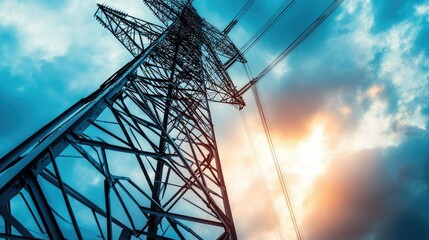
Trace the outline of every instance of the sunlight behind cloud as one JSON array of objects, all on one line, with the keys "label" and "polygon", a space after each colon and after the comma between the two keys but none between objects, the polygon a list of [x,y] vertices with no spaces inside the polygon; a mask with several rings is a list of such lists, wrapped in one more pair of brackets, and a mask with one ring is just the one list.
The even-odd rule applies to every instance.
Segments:
[{"label": "sunlight behind cloud", "polygon": [[[325,225],[306,220],[306,216],[325,215],[350,210],[349,201],[357,198],[341,198],[341,194],[351,194],[348,180],[363,181],[361,191],[371,188],[370,181],[362,177],[370,176],[378,160],[386,158],[383,168],[390,171],[396,158],[403,158],[403,166],[389,177],[400,182],[414,176],[410,169],[423,167],[414,164],[417,157],[426,158],[427,146],[411,141],[398,153],[391,149],[400,148],[405,139],[416,132],[428,130],[429,68],[427,44],[429,13],[429,3],[418,0],[395,6],[396,1],[350,0],[344,2],[334,15],[304,43],[274,69],[260,85],[267,98],[266,104],[271,111],[276,150],[292,194],[298,218],[304,220],[303,233],[315,226],[323,229]],[[113,36],[93,19],[97,0],[84,1],[80,0],[63,1],[53,9],[37,1],[0,0],[0,17],[0,35],[2,30],[16,38],[16,45],[3,43],[11,54],[4,54],[0,66],[5,71],[3,85],[6,95],[1,100],[8,104],[0,105],[4,130],[0,136],[0,147],[13,145],[18,141],[10,129],[42,122],[41,118],[57,108],[58,102],[65,101],[67,107],[77,99],[85,96],[92,88],[96,88],[109,76],[132,57]],[[235,222],[240,239],[278,239],[275,225],[252,153],[238,118],[229,118],[234,115],[227,111],[214,112],[219,105],[212,103],[213,117],[219,120],[216,126],[218,145]],[[249,102],[247,107],[250,127],[257,160],[263,165],[262,171],[267,179],[269,189],[274,199],[274,206],[281,219],[281,226],[287,231],[288,239],[295,239],[292,224],[270,154],[270,150],[256,111]],[[263,38],[247,56],[254,75],[258,74],[280,51],[289,25],[284,21],[272,38]],[[275,10],[270,4],[262,1],[249,20],[243,19],[235,28],[230,37],[241,47],[267,16],[257,18],[262,10]],[[198,10],[205,17],[212,17],[215,25],[225,26],[229,19],[221,5],[226,3],[228,9],[240,9],[241,2],[210,0],[195,2],[206,7]],[[104,0],[107,4],[148,21],[160,22],[145,10],[141,0]],[[95,196],[91,189],[104,181],[89,168],[77,162],[71,172],[80,173],[87,182],[86,187],[75,184]],[[142,185],[146,182],[132,164],[123,165],[122,159],[112,165]],[[230,74],[238,87],[247,82],[244,71]],[[338,221],[333,223],[354,226],[355,222]],[[7,88],[13,86],[13,92],[8,99]],[[321,240],[317,234],[305,240]],[[38,99],[39,107],[28,105]],[[334,234],[339,228],[327,228]],[[411,189],[424,192],[422,187]],[[26,101],[20,100],[26,94]],[[282,45],[274,50],[274,45]]]},{"label": "sunlight behind cloud", "polygon": [[304,206],[304,201],[308,193],[312,190],[311,188],[314,182],[319,176],[323,174],[329,162],[329,151],[326,146],[326,128],[325,123],[323,121],[315,121],[311,127],[309,135],[300,140],[295,147],[289,147],[279,144],[279,146],[282,146],[279,152],[280,158],[283,162],[283,166],[285,174],[290,186],[297,210],[298,218],[302,219],[306,213]]}]

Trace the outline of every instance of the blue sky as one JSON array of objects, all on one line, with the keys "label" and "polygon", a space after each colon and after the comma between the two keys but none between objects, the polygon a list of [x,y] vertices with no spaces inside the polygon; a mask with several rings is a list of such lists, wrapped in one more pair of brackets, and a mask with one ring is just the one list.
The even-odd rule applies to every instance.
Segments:
[{"label": "blue sky", "polygon": [[[268,110],[277,144],[277,148],[299,209],[302,229],[308,239],[429,239],[428,213],[429,153],[428,119],[429,115],[429,2],[421,0],[412,1],[390,0],[345,0],[344,4],[309,38],[259,84]],[[0,0],[0,155],[4,155],[13,147],[76,101],[92,92],[108,77],[132,57],[111,34],[100,26],[93,17],[97,2],[84,0],[36,1]],[[231,107],[214,104],[213,108],[217,135],[239,236],[245,239],[269,239],[277,236],[271,214],[267,210],[267,201],[260,198],[264,193],[237,111]],[[330,1],[300,0],[246,56],[255,76],[285,47],[328,5]],[[229,36],[241,47],[283,2],[279,0],[268,1],[256,0],[253,6]],[[209,0],[195,0],[195,6],[202,16],[222,30],[246,1]],[[270,172],[269,158],[263,157],[264,147],[262,132],[251,96],[246,94],[248,105],[246,110],[257,147],[257,158],[266,165],[265,171]],[[111,0],[104,3],[150,21],[157,21],[139,0],[115,1]],[[242,86],[247,80],[240,66],[236,65],[230,70],[236,85]],[[291,226],[283,203],[276,199],[276,207],[281,211],[282,226],[290,233]],[[277,199],[278,187],[272,177],[268,176],[273,196]],[[229,146],[235,146],[236,151],[230,151]]]}]

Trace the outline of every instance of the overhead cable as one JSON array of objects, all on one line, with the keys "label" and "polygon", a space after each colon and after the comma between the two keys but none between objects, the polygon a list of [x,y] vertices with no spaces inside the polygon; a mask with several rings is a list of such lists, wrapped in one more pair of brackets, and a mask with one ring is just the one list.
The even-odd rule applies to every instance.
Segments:
[{"label": "overhead cable", "polygon": [[233,19],[224,30],[223,32],[226,34],[228,34],[232,29],[244,15],[248,10],[254,2],[256,0],[247,0],[247,1]]},{"label": "overhead cable", "polygon": [[291,6],[298,0],[291,0],[287,1],[282,5],[280,7],[269,19],[258,31],[240,50],[241,54],[244,55],[249,51],[249,49],[253,47],[270,28],[274,25],[285,12],[291,8]]},{"label": "overhead cable", "polygon": [[287,56],[307,38],[315,29],[329,17],[332,12],[345,0],[335,0],[319,17],[300,34],[290,45],[286,48],[258,75],[242,88],[238,91],[239,95],[242,95],[250,89],[254,85],[264,77],[275,67]]},{"label": "overhead cable", "polygon": [[268,200],[269,206],[273,216],[280,239],[283,240],[285,235],[283,230],[281,227],[281,225],[279,217],[277,211],[275,210],[274,201],[273,197],[269,190],[269,185],[267,180],[263,171],[263,166],[261,162],[257,159],[256,154],[255,145],[250,133],[246,116],[243,109],[240,112],[241,117],[244,128],[249,141],[250,146],[253,154],[253,158],[256,163],[260,177],[262,181],[265,192],[266,195]]},{"label": "overhead cable", "polygon": [[276,171],[277,176],[282,190],[282,193],[285,199],[291,218],[296,236],[298,240],[302,240],[302,237],[299,228],[297,219],[292,201],[286,180],[283,173],[276,153],[273,140],[271,135],[271,131],[270,127],[269,122],[266,116],[263,103],[257,85],[253,85],[252,88],[253,93],[257,106],[267,140],[274,163]]}]

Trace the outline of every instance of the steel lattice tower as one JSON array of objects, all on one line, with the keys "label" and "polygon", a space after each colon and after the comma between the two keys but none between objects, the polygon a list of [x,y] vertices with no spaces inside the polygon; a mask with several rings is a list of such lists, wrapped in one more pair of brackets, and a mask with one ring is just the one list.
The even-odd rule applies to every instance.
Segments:
[{"label": "steel lattice tower", "polygon": [[225,103],[241,108],[245,105],[226,70],[234,61],[246,62],[237,48],[224,33],[200,17],[188,0],[143,0],[165,26],[160,26],[128,15],[122,12],[100,5],[95,15],[96,19],[114,35],[135,58],[121,68],[101,85],[99,89],[72,106],[3,157],[0,162],[0,214],[4,221],[4,229],[0,237],[15,239],[47,238],[58,239],[237,239],[218,152],[209,105],[209,101]]}]

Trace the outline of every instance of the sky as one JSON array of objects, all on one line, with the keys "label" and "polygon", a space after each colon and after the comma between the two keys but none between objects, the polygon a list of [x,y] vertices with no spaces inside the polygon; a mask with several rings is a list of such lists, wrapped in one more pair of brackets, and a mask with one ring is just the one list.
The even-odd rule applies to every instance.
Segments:
[{"label": "sky", "polygon": [[[291,192],[304,239],[346,239],[350,240],[429,239],[429,169],[429,138],[428,134],[429,106],[429,2],[422,0],[409,1],[393,0],[345,0],[333,15],[259,84],[270,122],[278,156]],[[88,95],[121,66],[133,58],[110,33],[101,27],[93,17],[97,1],[79,0],[44,1],[38,0],[0,0],[0,157],[76,101]],[[279,184],[274,174],[272,161],[253,98],[250,92],[245,95],[247,105],[244,111],[249,128],[249,135],[255,146],[253,155],[239,112],[229,105],[211,104],[219,149],[236,227],[240,239],[280,239],[263,183],[265,179],[282,229],[287,239],[294,239],[293,230]],[[253,75],[257,75],[263,68],[298,36],[329,4],[328,0],[299,0],[246,56]],[[257,0],[248,12],[231,32],[230,37],[239,47],[244,45],[283,2],[279,0],[267,1]],[[220,29],[224,28],[239,10],[245,1],[209,0],[195,0],[194,5],[201,15]],[[150,21],[157,21],[139,0],[114,1],[104,1],[109,5]],[[230,73],[236,85],[241,86],[248,82],[241,65],[235,64]]]}]

